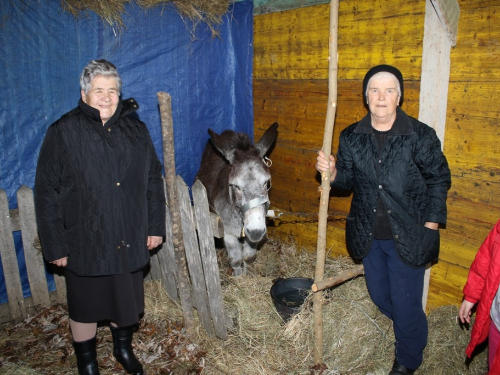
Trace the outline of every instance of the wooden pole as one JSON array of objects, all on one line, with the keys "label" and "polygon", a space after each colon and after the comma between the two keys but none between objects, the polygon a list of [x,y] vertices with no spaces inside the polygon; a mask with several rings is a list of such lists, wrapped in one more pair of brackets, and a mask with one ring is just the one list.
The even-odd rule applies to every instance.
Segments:
[{"label": "wooden pole", "polygon": [[[329,77],[328,82],[329,88],[328,101],[322,150],[327,158],[331,153],[331,148],[337,103],[337,76],[338,68],[337,47],[338,25],[338,14],[339,0],[331,0],[330,5],[329,55]],[[330,172],[329,170],[321,174],[321,185],[320,190],[321,194],[319,210],[317,249],[317,256],[315,274],[314,280],[316,284],[322,280],[324,273],[327,223],[330,188]],[[322,307],[322,300],[323,292],[313,294],[314,335],[315,341],[313,352],[315,367],[324,366],[323,361],[323,330]]]},{"label": "wooden pole", "polygon": [[327,279],[321,280],[311,286],[312,291],[315,292],[321,291],[328,288],[332,287],[345,281],[353,278],[359,275],[364,274],[364,269],[363,265],[357,265],[351,269],[343,272],[334,277],[329,278]]},{"label": "wooden pole", "polygon": [[192,301],[184,243],[183,237],[181,216],[177,194],[176,181],[175,155],[174,148],[173,122],[171,106],[171,97],[168,93],[162,92],[157,93],[159,102],[162,128],[163,152],[166,184],[167,190],[168,204],[171,215],[172,223],[172,232],[175,258],[177,282],[186,332],[191,336],[194,332],[194,316],[192,306]]}]

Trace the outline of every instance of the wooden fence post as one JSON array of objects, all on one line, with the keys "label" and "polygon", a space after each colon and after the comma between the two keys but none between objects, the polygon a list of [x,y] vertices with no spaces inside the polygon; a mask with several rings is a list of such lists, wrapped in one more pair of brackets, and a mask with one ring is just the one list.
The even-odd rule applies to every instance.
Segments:
[{"label": "wooden fence post", "polygon": [[181,305],[183,311],[184,323],[188,335],[194,334],[194,317],[192,307],[192,299],[184,244],[182,236],[182,224],[178,204],[177,189],[175,179],[176,174],[174,145],[173,124],[171,105],[171,97],[168,93],[162,92],[157,93],[159,102],[162,127],[163,149],[165,172],[165,177],[167,188],[168,203],[170,210],[172,222],[172,228],[174,249],[176,265],[176,271],[178,288]]},{"label": "wooden fence post", "polygon": [[195,217],[197,224],[200,253],[202,258],[203,270],[205,277],[208,296],[209,306],[216,334],[219,338],[227,340],[227,328],[232,328],[232,323],[225,313],[223,306],[223,297],[219,271],[213,233],[206,189],[200,181],[196,180],[192,188],[192,192],[195,211]]},{"label": "wooden fence post", "polygon": [[20,321],[26,318],[27,314],[26,309],[21,282],[19,268],[16,255],[16,251],[12,233],[13,232],[11,223],[7,195],[5,191],[0,189],[0,254],[2,261],[4,278],[5,280],[9,306],[12,320],[16,321]]},{"label": "wooden fence post", "polygon": [[17,192],[17,197],[19,212],[19,219],[24,251],[27,273],[34,306],[39,305],[50,308],[51,304],[48,291],[47,281],[45,273],[43,254],[34,247],[34,242],[37,235],[37,231],[34,204],[33,193],[31,189],[23,185]]}]

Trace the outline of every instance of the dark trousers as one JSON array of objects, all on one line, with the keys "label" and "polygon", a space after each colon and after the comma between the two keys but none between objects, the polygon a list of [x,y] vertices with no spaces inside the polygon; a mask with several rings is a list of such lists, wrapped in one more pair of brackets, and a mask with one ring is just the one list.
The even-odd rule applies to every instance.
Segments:
[{"label": "dark trousers", "polygon": [[395,345],[395,356],[399,363],[410,369],[417,369],[422,362],[424,349],[427,342],[428,328],[426,316],[422,306],[422,302],[425,268],[412,268],[404,264],[397,253],[394,240],[373,240],[370,251],[363,261],[366,282],[369,293],[373,301],[380,311],[393,321],[393,327],[396,340]]}]

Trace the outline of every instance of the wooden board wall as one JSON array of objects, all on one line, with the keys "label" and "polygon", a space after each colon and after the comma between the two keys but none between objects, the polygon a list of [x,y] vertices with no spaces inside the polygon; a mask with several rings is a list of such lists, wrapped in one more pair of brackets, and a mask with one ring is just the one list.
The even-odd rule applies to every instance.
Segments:
[{"label": "wooden board wall", "polygon": [[[460,304],[469,267],[479,246],[500,215],[500,152],[499,141],[500,92],[497,88],[500,77],[500,24],[492,19],[500,10],[500,1],[463,0],[458,2],[461,8],[457,44],[451,51],[451,69],[444,150],[452,172],[452,185],[448,199],[448,225],[442,232],[440,261],[432,268],[428,304],[430,308],[446,304]],[[319,181],[314,169],[316,152],[322,145],[328,95],[328,50],[329,4],[254,16],[254,97],[255,139],[259,138],[271,123],[278,121],[280,125],[277,144],[270,157],[273,161],[271,199],[272,205],[286,213],[270,229],[271,235],[293,238],[299,246],[315,252],[318,224],[313,220],[318,211],[319,194],[317,190]],[[361,92],[362,78],[369,68],[380,63],[395,65],[404,73],[405,98],[402,107],[410,116],[418,117],[423,32],[425,12],[425,0],[411,0],[399,3],[396,8],[390,0],[342,0],[339,7],[339,36],[338,106],[332,148],[336,151],[340,131],[366,114]],[[327,246],[331,255],[346,255],[343,220],[348,212],[351,196],[332,191]]]}]

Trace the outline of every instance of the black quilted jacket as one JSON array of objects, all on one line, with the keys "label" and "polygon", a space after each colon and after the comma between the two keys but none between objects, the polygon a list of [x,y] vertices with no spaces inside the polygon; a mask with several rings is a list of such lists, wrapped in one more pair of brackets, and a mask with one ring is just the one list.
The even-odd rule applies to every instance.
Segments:
[{"label": "black quilted jacket", "polygon": [[119,104],[114,116],[103,126],[97,110],[80,101],[78,107],[65,115],[49,127],[41,148],[36,172],[35,189],[35,204],[38,229],[46,261],[52,261],[68,256],[67,268],[82,276],[92,276],[118,274],[138,270],[148,264],[147,236],[165,236],[165,200],[162,169],[145,123],[127,116],[139,107],[133,98]]},{"label": "black quilted jacket", "polygon": [[332,186],[353,191],[352,202],[346,225],[346,240],[348,248],[354,258],[363,258],[370,250],[378,200],[380,195],[386,208],[397,250],[403,262],[411,267],[421,267],[428,263],[437,259],[439,254],[439,231],[429,229],[423,226],[425,222],[435,222],[445,224],[447,213],[446,205],[447,191],[451,185],[451,176],[447,161],[441,150],[440,143],[434,129],[407,115],[398,106],[396,120],[393,126],[393,135],[389,139],[383,152],[379,153],[369,114],[359,122],[351,125],[341,132],[336,164],[337,174]]}]

